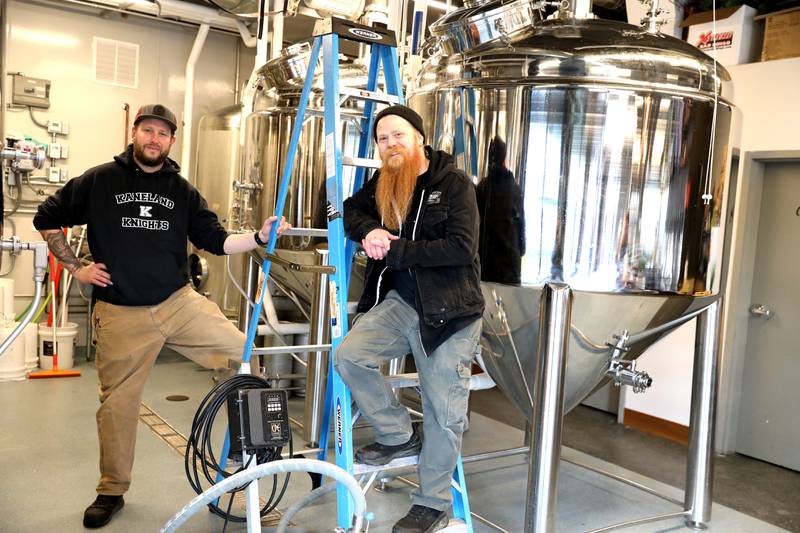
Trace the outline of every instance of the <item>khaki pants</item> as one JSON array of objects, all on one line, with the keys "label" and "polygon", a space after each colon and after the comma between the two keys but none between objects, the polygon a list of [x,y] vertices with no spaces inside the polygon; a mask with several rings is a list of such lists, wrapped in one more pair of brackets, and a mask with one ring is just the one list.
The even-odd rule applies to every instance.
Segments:
[{"label": "khaki pants", "polygon": [[246,337],[223,315],[215,304],[197,293],[187,285],[173,293],[167,300],[153,307],[137,307],[119,306],[100,301],[96,303],[93,314],[94,339],[97,349],[96,365],[98,370],[100,407],[96,415],[100,448],[100,480],[96,490],[99,494],[120,495],[126,492],[130,485],[137,431],[139,408],[143,389],[148,376],[162,347],[166,345],[206,368],[226,367],[228,358],[241,358]]}]

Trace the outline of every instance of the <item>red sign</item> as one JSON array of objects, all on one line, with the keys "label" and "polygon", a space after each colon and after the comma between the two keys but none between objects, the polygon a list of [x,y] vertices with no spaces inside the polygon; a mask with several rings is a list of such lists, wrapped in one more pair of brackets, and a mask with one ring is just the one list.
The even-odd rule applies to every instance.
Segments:
[{"label": "red sign", "polygon": [[729,48],[733,45],[734,32],[730,31],[716,33],[714,36],[711,31],[699,34],[696,47],[702,50]]}]

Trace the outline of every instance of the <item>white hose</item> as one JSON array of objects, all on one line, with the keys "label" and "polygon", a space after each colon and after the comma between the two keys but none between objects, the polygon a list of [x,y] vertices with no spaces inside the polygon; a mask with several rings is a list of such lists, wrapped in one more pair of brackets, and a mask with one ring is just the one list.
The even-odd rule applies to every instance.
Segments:
[{"label": "white hose", "polygon": [[318,499],[336,489],[336,483],[329,483],[311,491],[300,500],[294,504],[285,512],[276,529],[275,533],[285,533],[291,519],[303,508],[309,505]]},{"label": "white hose", "polygon": [[254,480],[264,477],[289,472],[314,472],[334,479],[343,485],[353,497],[355,506],[355,522],[353,530],[357,532],[361,531],[366,511],[366,501],[358,483],[355,478],[338,466],[322,461],[310,459],[289,459],[262,464],[234,474],[211,487],[196,497],[168,521],[161,530],[161,533],[171,533],[186,522],[190,517],[208,504],[233,489],[244,486]]}]

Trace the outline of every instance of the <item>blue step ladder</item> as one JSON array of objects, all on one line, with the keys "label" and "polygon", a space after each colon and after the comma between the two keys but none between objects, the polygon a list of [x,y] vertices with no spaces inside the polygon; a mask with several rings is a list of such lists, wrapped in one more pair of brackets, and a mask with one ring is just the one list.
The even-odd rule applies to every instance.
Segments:
[{"label": "blue step ladder", "polygon": [[[371,132],[373,128],[375,105],[404,103],[394,35],[389,31],[334,18],[318,21],[315,26],[312,49],[281,180],[275,214],[281,216],[305,118],[316,67],[321,53],[324,72],[324,106],[328,235],[330,265],[336,270],[329,276],[329,298],[331,342],[331,362],[329,366],[320,440],[319,460],[326,460],[331,419],[335,420],[335,448],[336,464],[353,475],[369,477],[368,483],[373,482],[378,473],[415,464],[416,458],[401,459],[379,468],[354,465],[352,437],[353,416],[349,390],[331,363],[338,347],[348,330],[348,292],[350,272],[356,244],[346,239],[342,219],[344,198],[363,185],[368,168],[379,168],[380,163],[369,158]],[[339,38],[370,44],[370,63],[367,87],[363,89],[339,88]],[[364,106],[357,157],[347,157],[342,154],[340,106],[349,98],[364,100]],[[462,461],[459,455],[453,478],[453,516],[463,531],[473,532]],[[337,525],[345,530],[353,526],[354,504],[347,490],[340,485],[337,491]],[[345,190],[342,173],[343,164],[357,168],[351,192]],[[416,378],[406,376],[406,379],[394,379],[394,386],[415,386]],[[382,66],[386,93],[378,92],[378,76]],[[273,228],[266,250],[271,254],[274,249],[275,232]],[[254,338],[255,319],[248,332],[248,341]],[[262,268],[266,276],[269,271],[269,260],[265,259]]]}]

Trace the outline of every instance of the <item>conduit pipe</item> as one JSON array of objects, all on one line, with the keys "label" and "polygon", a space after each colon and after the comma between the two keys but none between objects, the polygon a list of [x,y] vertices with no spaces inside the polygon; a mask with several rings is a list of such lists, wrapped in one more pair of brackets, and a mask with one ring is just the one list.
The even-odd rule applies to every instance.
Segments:
[{"label": "conduit pipe", "polygon": [[128,0],[65,0],[71,3],[101,7],[106,6],[124,12],[136,13],[149,15],[161,19],[173,19],[200,24],[208,24],[218,28],[236,32],[238,29],[234,18],[222,15],[215,9],[180,0],[159,0],[157,5],[151,2],[143,3],[132,3]]},{"label": "conduit pipe", "polygon": [[[271,44],[271,59],[275,59],[278,58],[283,47],[284,22],[282,14],[278,14],[274,17]],[[283,0],[273,0],[273,11],[277,12],[281,12],[283,8]],[[266,27],[266,18],[265,16],[265,29]]]},{"label": "conduit pipe", "polygon": [[185,89],[183,123],[183,135],[181,157],[181,167],[185,176],[190,176],[192,130],[193,108],[193,94],[194,88],[195,66],[205,43],[208,33],[210,27],[208,23],[203,23],[199,28],[193,46],[186,64],[185,79]]},{"label": "conduit pipe", "polygon": [[309,459],[289,459],[262,464],[234,474],[211,487],[196,497],[168,521],[161,530],[161,533],[170,533],[176,530],[187,521],[193,515],[208,504],[234,488],[242,487],[255,480],[264,477],[290,472],[311,472],[335,479],[350,493],[354,500],[355,507],[354,532],[359,532],[363,529],[366,512],[366,501],[358,483],[354,477],[338,466],[321,461]]},{"label": "conduit pipe", "polygon": [[310,325],[306,323],[280,322],[278,318],[273,299],[271,294],[267,291],[264,296],[263,303],[263,309],[269,326],[258,326],[258,334],[262,335],[274,332],[280,335],[286,335],[309,334]]},{"label": "conduit pipe", "polygon": [[242,20],[238,19],[235,21],[238,29],[243,42],[248,48],[252,48],[256,46],[257,39],[256,36],[251,35],[249,30],[246,24]]}]

